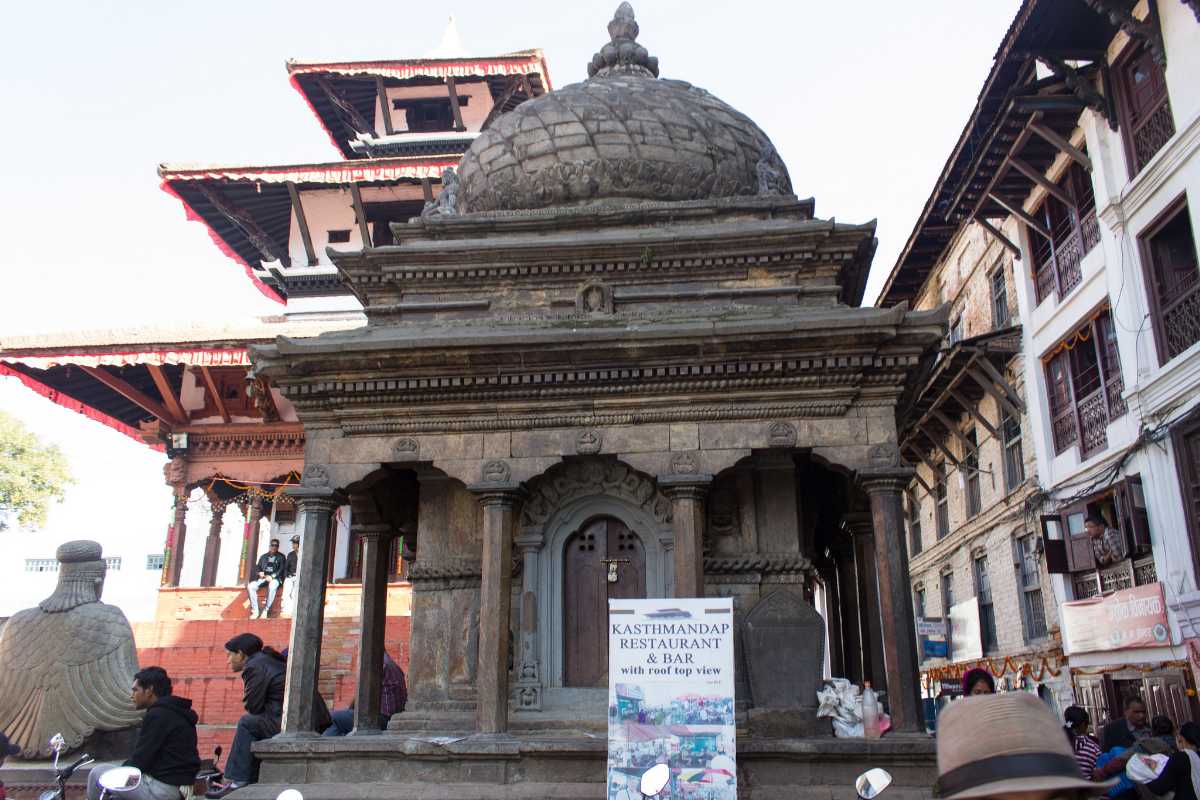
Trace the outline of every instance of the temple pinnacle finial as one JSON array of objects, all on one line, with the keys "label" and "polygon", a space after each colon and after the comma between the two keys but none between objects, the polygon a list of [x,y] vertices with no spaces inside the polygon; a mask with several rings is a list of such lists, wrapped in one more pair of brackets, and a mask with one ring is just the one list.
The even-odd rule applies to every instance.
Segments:
[{"label": "temple pinnacle finial", "polygon": [[626,1],[621,3],[607,27],[611,41],[595,54],[588,66],[588,74],[589,78],[606,76],[612,74],[638,75],[648,77],[658,77],[659,73],[657,58],[650,56],[646,48],[636,42],[639,30],[631,4]]}]

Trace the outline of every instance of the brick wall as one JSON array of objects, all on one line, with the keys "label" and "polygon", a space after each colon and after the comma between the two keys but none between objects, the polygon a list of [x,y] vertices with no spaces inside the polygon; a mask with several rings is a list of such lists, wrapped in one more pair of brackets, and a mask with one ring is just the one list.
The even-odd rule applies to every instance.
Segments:
[{"label": "brick wall", "polygon": [[[202,589],[165,589],[160,591],[155,621],[133,624],[140,666],[161,665],[171,675],[176,695],[190,698],[201,720],[198,730],[201,757],[209,756],[218,743],[227,754],[237,719],[243,714],[241,678],[229,670],[223,644],[238,633],[251,632],[261,637],[266,644],[281,649],[289,644],[292,619],[277,617],[251,621],[244,589],[220,587]],[[321,663],[320,690],[331,709],[347,707],[356,689],[357,649],[360,636],[359,615],[359,587],[355,585],[330,585],[327,592]],[[409,660],[410,610],[410,585],[393,583],[389,588],[385,642],[388,652],[407,672]]]}]

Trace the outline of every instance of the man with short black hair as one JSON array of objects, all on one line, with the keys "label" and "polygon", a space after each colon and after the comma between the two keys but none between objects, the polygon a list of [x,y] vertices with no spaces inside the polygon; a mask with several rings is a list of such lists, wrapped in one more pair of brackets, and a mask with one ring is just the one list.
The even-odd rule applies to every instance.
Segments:
[{"label": "man with short black hair", "polygon": [[1086,518],[1084,528],[1091,541],[1095,563],[1097,567],[1109,567],[1125,559],[1128,555],[1128,548],[1123,535],[1121,531],[1108,525],[1104,518],[1098,514],[1091,514]]},{"label": "man with short black hair", "polygon": [[[145,712],[133,753],[124,765],[138,768],[143,774],[136,788],[121,793],[121,797],[130,800],[179,800],[184,788],[190,787],[200,766],[196,728],[198,718],[189,699],[173,696],[172,681],[162,667],[152,666],[135,673],[130,695],[136,708]],[[98,800],[101,792],[99,778],[116,764],[95,764],[90,771],[88,781],[88,800]]]},{"label": "man with short black hair", "polygon": [[271,647],[265,647],[261,638],[251,633],[241,633],[224,644],[230,670],[241,675],[243,682],[243,701],[246,712],[239,720],[226,762],[224,774],[226,781],[222,786],[213,788],[205,795],[212,800],[219,800],[239,788],[258,781],[259,760],[250,752],[253,742],[271,738],[280,732],[285,682],[285,658]]},{"label": "man with short black hair", "polygon": [[[259,559],[256,566],[256,576],[246,585],[251,608],[250,619],[263,618],[267,615],[274,602],[276,594],[283,580],[286,567],[286,557],[279,552],[279,539],[271,539],[268,552],[263,554]],[[263,583],[267,583],[268,588],[266,604],[260,611],[258,603],[258,591]]]},{"label": "man with short black hair", "polygon": [[1105,753],[1115,747],[1131,747],[1138,741],[1152,735],[1151,731],[1147,726],[1147,708],[1141,697],[1131,696],[1125,700],[1123,717],[1115,719],[1107,724],[1103,729],[1101,739],[1102,749]]}]

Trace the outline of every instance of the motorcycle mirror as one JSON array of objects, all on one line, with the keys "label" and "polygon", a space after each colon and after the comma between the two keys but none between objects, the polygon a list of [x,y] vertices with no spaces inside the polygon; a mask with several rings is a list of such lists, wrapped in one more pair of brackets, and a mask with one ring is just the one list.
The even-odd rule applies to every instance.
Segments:
[{"label": "motorcycle mirror", "polygon": [[660,763],[650,768],[642,774],[640,782],[640,793],[645,797],[656,797],[661,793],[670,781],[671,774],[670,767],[666,764]]},{"label": "motorcycle mirror", "polygon": [[50,746],[56,753],[64,749],[65,749],[65,739],[61,733],[54,734],[49,741]]},{"label": "motorcycle mirror", "polygon": [[860,775],[855,782],[855,788],[859,797],[868,800],[876,797],[889,787],[892,781],[892,776],[886,770],[879,768],[874,768]]},{"label": "motorcycle mirror", "polygon": [[118,793],[130,791],[140,785],[142,774],[141,770],[135,767],[127,767],[123,766],[106,770],[99,778],[100,785],[106,790]]},{"label": "motorcycle mirror", "polygon": [[302,793],[295,789],[285,789],[277,795],[276,800],[304,800]]}]

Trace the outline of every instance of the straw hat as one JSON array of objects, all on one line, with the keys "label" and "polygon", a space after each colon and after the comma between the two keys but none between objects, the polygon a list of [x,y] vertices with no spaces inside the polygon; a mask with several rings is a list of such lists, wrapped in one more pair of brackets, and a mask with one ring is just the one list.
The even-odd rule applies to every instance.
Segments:
[{"label": "straw hat", "polygon": [[1080,775],[1073,750],[1060,724],[1042,701],[1032,694],[1017,692],[997,695],[977,695],[953,702],[938,716],[937,751],[939,776],[934,788],[934,796],[948,800],[965,800],[1009,792],[1048,790],[1083,790],[1090,794],[1101,794],[1116,784],[1115,779],[1100,784],[1088,781]]}]

